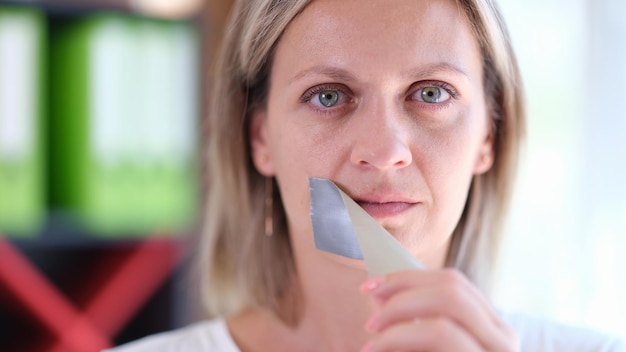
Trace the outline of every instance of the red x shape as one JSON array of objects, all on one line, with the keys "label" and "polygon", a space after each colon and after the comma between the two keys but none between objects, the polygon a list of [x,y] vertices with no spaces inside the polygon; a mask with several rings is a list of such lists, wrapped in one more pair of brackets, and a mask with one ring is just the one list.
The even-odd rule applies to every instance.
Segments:
[{"label": "red x shape", "polygon": [[39,321],[56,337],[56,341],[43,349],[48,352],[94,352],[111,346],[111,340],[132,317],[142,305],[170,275],[182,257],[182,247],[174,240],[164,239],[160,236],[155,236],[139,243],[121,263],[112,263],[108,260],[102,261],[91,277],[84,280],[87,285],[98,284],[82,309],[78,307],[61,292],[6,239],[0,235],[0,281],[30,312]]}]

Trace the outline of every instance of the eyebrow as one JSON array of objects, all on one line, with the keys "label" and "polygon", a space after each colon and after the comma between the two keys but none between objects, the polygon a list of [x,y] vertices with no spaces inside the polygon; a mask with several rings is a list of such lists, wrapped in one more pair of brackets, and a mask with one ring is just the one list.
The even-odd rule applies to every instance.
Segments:
[{"label": "eyebrow", "polygon": [[334,79],[338,81],[348,81],[346,82],[356,81],[356,77],[347,71],[341,68],[330,66],[322,65],[318,65],[307,69],[300,72],[291,78],[289,81],[291,83],[298,80],[308,76],[316,75],[320,75],[327,76]]},{"label": "eyebrow", "polygon": [[434,75],[440,73],[451,73],[463,75],[465,78],[469,77],[467,73],[462,69],[450,63],[446,62],[440,62],[438,63],[430,64],[414,69],[406,71],[404,74],[409,77],[413,77],[417,79],[423,79]]},{"label": "eyebrow", "polygon": [[[291,83],[308,76],[317,75],[323,75],[338,81],[352,82],[357,80],[355,76],[346,70],[338,67],[323,65],[317,65],[299,72],[288,81]],[[429,64],[413,69],[408,70],[403,72],[403,76],[418,80],[427,78],[439,73],[453,73],[462,75],[468,78],[468,74],[460,68],[448,62],[438,62],[440,63]]]}]

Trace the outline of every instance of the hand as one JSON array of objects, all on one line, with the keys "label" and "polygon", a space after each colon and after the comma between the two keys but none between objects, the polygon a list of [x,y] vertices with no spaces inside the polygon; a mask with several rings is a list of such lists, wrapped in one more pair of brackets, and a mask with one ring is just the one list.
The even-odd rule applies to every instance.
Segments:
[{"label": "hand", "polygon": [[366,324],[366,330],[377,334],[363,347],[362,352],[409,351],[501,351],[506,352],[518,350],[518,340],[513,330],[505,324],[480,292],[458,271],[451,269],[434,271],[411,270],[393,273],[386,276],[367,280],[361,287],[362,292],[371,295],[378,309],[370,318]]}]

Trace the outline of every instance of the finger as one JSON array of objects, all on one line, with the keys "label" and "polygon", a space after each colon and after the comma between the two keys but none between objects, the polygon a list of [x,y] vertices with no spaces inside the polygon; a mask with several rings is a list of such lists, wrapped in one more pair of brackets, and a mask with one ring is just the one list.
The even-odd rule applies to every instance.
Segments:
[{"label": "finger", "polygon": [[511,329],[507,329],[505,325],[496,324],[487,312],[474,302],[472,297],[459,286],[434,286],[420,289],[407,289],[391,297],[367,323],[367,327],[370,331],[379,332],[398,323],[411,322],[417,319],[428,319],[440,317],[453,321],[472,336],[482,346],[489,350],[504,351],[514,342]]},{"label": "finger", "polygon": [[422,351],[445,352],[456,352],[461,351],[472,352],[483,351],[480,345],[463,329],[451,321],[443,318],[433,318],[431,319],[425,319],[413,322],[406,322],[401,324],[397,324],[387,329],[369,341],[362,350],[362,352],[377,352]]},{"label": "finger", "polygon": [[436,271],[426,270],[409,270],[392,273],[383,277],[374,278],[365,282],[361,287],[361,291],[371,294],[375,301],[380,306],[392,296],[402,291],[409,289],[437,286],[443,286],[460,287],[465,292],[473,298],[473,302],[481,307],[490,317],[496,325],[505,325],[499,315],[478,289],[461,273],[454,269],[445,269]]}]

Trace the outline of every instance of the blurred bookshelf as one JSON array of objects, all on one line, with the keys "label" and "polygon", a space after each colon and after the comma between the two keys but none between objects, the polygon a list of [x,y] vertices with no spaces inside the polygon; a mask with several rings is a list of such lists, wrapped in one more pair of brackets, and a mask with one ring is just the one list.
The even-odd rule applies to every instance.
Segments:
[{"label": "blurred bookshelf", "polygon": [[[70,14],[79,15],[92,12],[107,11],[117,11],[130,14],[141,15],[154,18],[188,20],[195,17],[200,17],[206,15],[202,12],[209,6],[204,0],[180,0],[176,1],[166,0],[0,0],[0,4],[36,7],[43,10],[48,14],[56,15],[61,14]],[[224,1],[226,4],[231,3],[228,1]]]},{"label": "blurred bookshelf", "polygon": [[37,351],[92,352],[186,324],[200,317],[188,277],[190,258],[200,213],[201,171],[200,152],[204,142],[200,139],[206,82],[210,77],[211,56],[218,41],[231,1],[84,0],[0,1],[0,346],[2,351]]}]

